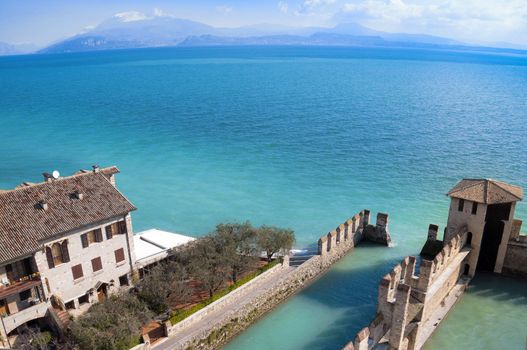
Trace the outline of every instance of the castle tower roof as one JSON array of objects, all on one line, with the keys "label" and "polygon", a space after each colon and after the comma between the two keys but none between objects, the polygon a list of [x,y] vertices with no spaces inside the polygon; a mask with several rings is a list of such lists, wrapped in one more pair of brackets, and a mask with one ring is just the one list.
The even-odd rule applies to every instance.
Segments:
[{"label": "castle tower roof", "polygon": [[452,188],[447,194],[448,196],[467,200],[485,204],[490,204],[507,203],[519,201],[523,199],[523,189],[520,187],[512,185],[502,182],[490,179],[463,179]]}]

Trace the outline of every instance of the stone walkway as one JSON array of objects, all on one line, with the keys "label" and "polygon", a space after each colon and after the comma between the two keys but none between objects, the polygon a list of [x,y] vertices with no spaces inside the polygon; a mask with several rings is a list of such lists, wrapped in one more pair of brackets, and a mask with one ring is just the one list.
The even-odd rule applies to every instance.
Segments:
[{"label": "stone walkway", "polygon": [[224,319],[229,318],[232,313],[241,309],[246,305],[251,303],[255,298],[277,285],[293,271],[295,270],[295,267],[286,267],[273,278],[274,279],[264,281],[262,284],[254,287],[246,294],[239,298],[234,298],[222,307],[209,313],[206,317],[194,323],[187,328],[179,331],[174,336],[158,342],[151,348],[154,350],[168,350],[177,349],[182,346],[185,342],[198,334],[203,333],[208,329],[212,328],[216,324],[220,323]]}]

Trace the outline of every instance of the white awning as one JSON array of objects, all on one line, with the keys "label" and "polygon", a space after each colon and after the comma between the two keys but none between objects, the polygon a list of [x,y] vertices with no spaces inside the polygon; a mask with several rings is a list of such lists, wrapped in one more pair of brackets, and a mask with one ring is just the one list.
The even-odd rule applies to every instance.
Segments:
[{"label": "white awning", "polygon": [[195,238],[176,233],[155,229],[151,229],[134,234],[134,248],[136,259],[136,264],[139,267],[145,266],[163,259],[167,256],[169,250],[195,240]]}]

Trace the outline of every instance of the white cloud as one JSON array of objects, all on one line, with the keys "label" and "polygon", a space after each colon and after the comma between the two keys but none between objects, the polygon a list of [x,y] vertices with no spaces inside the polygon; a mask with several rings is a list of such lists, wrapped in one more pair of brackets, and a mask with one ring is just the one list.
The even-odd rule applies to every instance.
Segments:
[{"label": "white cloud", "polygon": [[158,8],[154,8],[153,13],[154,17],[163,17],[170,16],[162,10]]},{"label": "white cloud", "polygon": [[287,13],[289,9],[289,7],[287,3],[281,1],[279,2],[278,3],[278,7],[279,11],[283,13]]},{"label": "white cloud", "polygon": [[217,6],[216,9],[219,12],[226,14],[231,13],[233,10],[233,8],[229,6],[223,5],[219,6]]},{"label": "white cloud", "polygon": [[402,0],[391,0],[387,1],[373,0],[369,0],[359,3],[349,3],[344,5],[343,11],[349,13],[354,13],[359,14],[365,17],[374,18],[382,18],[388,20],[394,20],[398,21],[403,19],[422,16],[427,9],[427,6],[423,5],[411,4],[406,3]]},{"label": "white cloud", "polygon": [[143,13],[136,11],[126,11],[128,12],[123,12],[115,14],[114,17],[118,18],[120,21],[125,22],[130,22],[144,20],[149,19],[151,18],[147,16]]},{"label": "white cloud", "polygon": [[449,0],[445,1],[433,0],[363,0],[345,3],[337,17],[340,21],[353,21],[380,30],[431,34],[452,37],[471,42],[480,43],[498,41],[506,41],[520,43],[526,43],[527,33],[527,0],[510,0],[506,2],[499,0]]},{"label": "white cloud", "polygon": [[303,2],[295,13],[298,15],[305,14],[313,14],[317,9],[322,7],[326,7],[326,5],[330,5],[336,3],[336,0],[303,0]]}]

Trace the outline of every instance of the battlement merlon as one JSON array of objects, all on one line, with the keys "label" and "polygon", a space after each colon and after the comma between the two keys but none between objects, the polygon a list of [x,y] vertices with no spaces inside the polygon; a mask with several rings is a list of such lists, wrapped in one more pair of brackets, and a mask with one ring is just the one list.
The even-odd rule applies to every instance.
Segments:
[{"label": "battlement merlon", "polygon": [[439,229],[438,225],[432,224],[429,225],[427,240],[429,240],[433,241],[437,240],[438,229]]},{"label": "battlement merlon", "polygon": [[522,224],[522,220],[516,219],[514,219],[512,225],[510,237],[510,240],[519,240]]},{"label": "battlement merlon", "polygon": [[405,285],[406,284],[411,285],[415,272],[416,262],[416,258],[413,256],[407,256],[403,261],[404,274],[403,276]]},{"label": "battlement merlon", "polygon": [[[387,245],[389,246],[391,242],[391,237],[388,230],[389,218],[389,214],[379,212],[377,215],[375,226],[371,225],[368,219],[368,224],[364,226],[364,236],[363,238],[371,242],[376,243]],[[368,212],[368,218],[369,216],[369,210]]]},{"label": "battlement merlon", "polygon": [[327,237],[325,236],[321,236],[318,242],[318,253],[319,255],[323,255],[327,254]]},{"label": "battlement merlon", "polygon": [[389,341],[391,347],[395,349],[400,349],[405,335],[405,328],[407,324],[409,301],[411,290],[411,286],[401,283],[397,286],[396,297],[392,318],[390,334]]},{"label": "battlement merlon", "polygon": [[363,227],[363,228],[369,225],[370,223],[370,210],[365,209],[360,212],[361,218],[361,227]]},{"label": "battlement merlon", "polygon": [[417,282],[416,288],[422,292],[426,292],[431,282],[432,276],[433,274],[434,264],[432,261],[423,259],[420,264],[419,271],[419,276],[416,282]]},{"label": "battlement merlon", "polygon": [[354,349],[357,350],[368,350],[369,348],[368,339],[369,341],[370,332],[368,327],[365,327],[358,333],[355,339],[354,345]]}]

